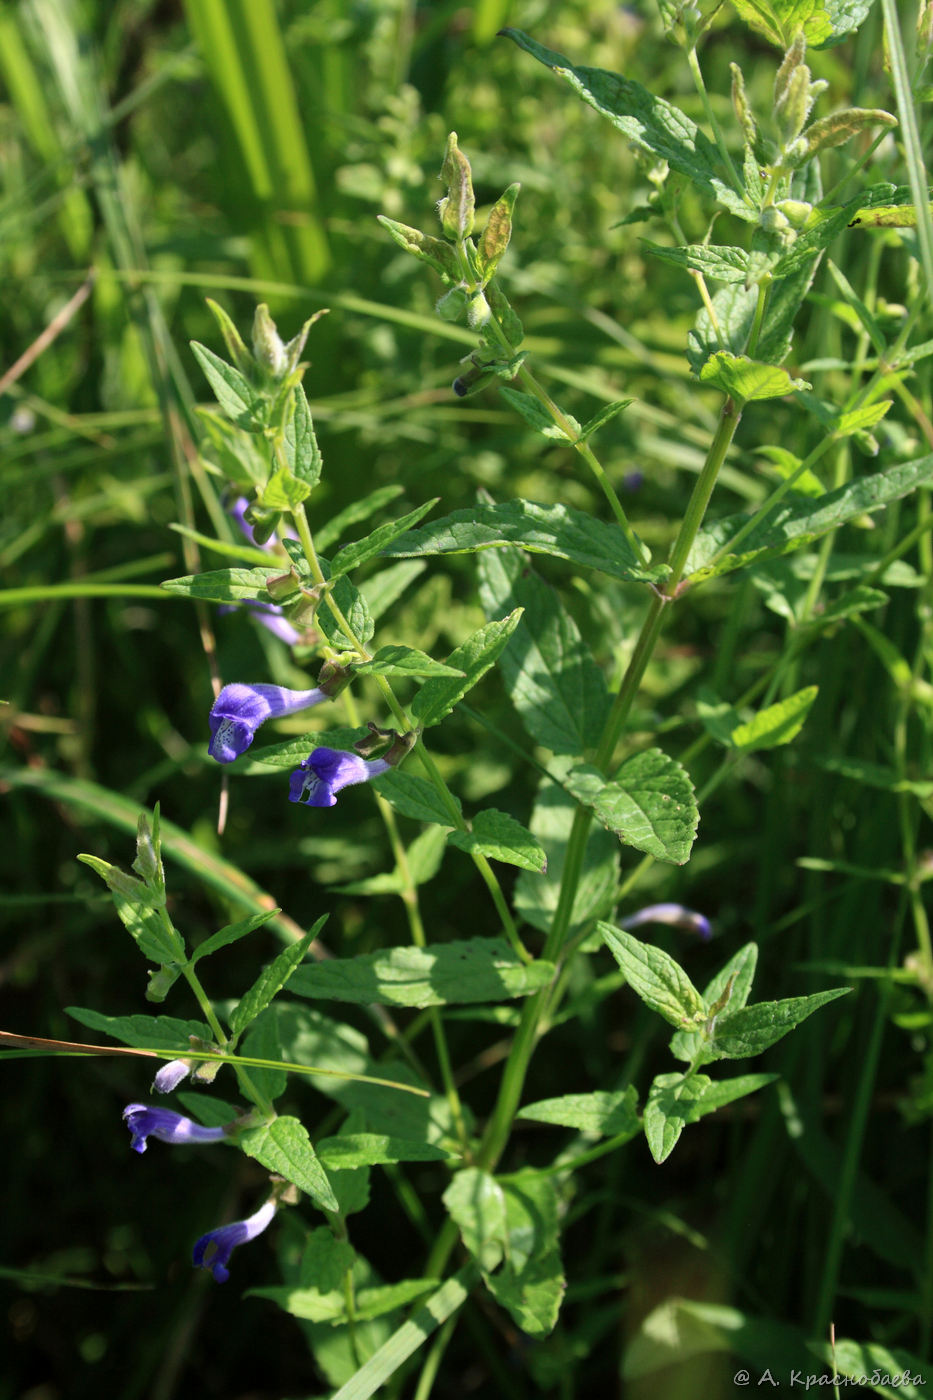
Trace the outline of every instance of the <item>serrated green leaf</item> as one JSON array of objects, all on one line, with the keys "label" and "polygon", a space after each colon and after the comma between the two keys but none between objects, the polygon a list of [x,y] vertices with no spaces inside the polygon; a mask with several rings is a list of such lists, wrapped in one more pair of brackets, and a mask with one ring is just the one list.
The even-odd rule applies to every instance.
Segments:
[{"label": "serrated green leaf", "polygon": [[277,907],[223,927],[198,946],[192,953],[189,961],[192,966],[197,962],[224,947],[235,942],[261,927],[281,912]]},{"label": "serrated green leaf", "polygon": [[158,1049],[185,1053],[190,1050],[189,1038],[193,1036],[210,1043],[213,1035],[207,1025],[201,1022],[164,1016],[153,1017],[142,1014],[126,1016],[109,1016],[91,1009],[69,1006],[64,1011],[90,1030],[106,1033],[124,1044],[138,1048]]},{"label": "serrated green leaf", "polygon": [[197,342],[191,342],[191,348],[209,383],[218,402],[234,423],[245,428],[252,426],[254,409],[260,401],[248,381],[240,372],[223,360],[207,347]]},{"label": "serrated green leaf", "polygon": [[833,29],[832,21],[822,0],[732,0],[733,6],[744,22],[779,48],[787,49],[799,32],[803,33],[808,42],[815,46],[824,43],[831,38]]},{"label": "serrated green leaf", "polygon": [[629,582],[661,582],[670,571],[666,565],[642,568],[618,527],[599,520],[586,513],[564,505],[544,505],[521,500],[499,504],[479,504],[472,509],[456,511],[404,536],[383,552],[389,557],[402,557],[471,552],[514,545],[535,552],[550,554]]},{"label": "serrated green leaf", "polygon": [[[535,928],[544,933],[549,931],[559,899],[567,847],[577,808],[575,800],[548,776],[541,781],[529,825],[531,831],[544,850],[548,861],[547,875],[522,872],[516,882],[514,900],[516,911]],[[588,835],[582,871],[576,887],[570,928],[573,933],[590,919],[609,912],[618,885],[619,843],[611,833],[594,823]],[[557,778],[569,764],[567,760],[554,759],[551,768]]]},{"label": "serrated green leaf", "polygon": [[435,1145],[379,1134],[361,1132],[343,1134],[319,1140],[316,1147],[318,1159],[328,1171],[339,1171],[368,1166],[399,1162],[456,1160],[453,1154]]},{"label": "serrated green leaf", "polygon": [[191,576],[186,576],[164,581],[159,585],[169,593],[221,603],[256,600],[268,603],[272,601],[265,589],[269,577],[283,572],[282,565],[260,567],[251,569],[235,568],[211,571]]},{"label": "serrated green leaf", "polygon": [[[403,815],[417,821],[437,823],[444,827],[453,826],[454,819],[445,801],[433,784],[400,769],[393,769],[376,779],[372,786],[398,811]],[[461,803],[453,794],[457,815],[461,810]]]},{"label": "serrated green leaf", "polygon": [[505,1262],[497,1273],[484,1275],[484,1281],[492,1294],[527,1335],[538,1338],[548,1335],[555,1325],[566,1285],[562,1269],[559,1249],[557,1189],[552,1179],[529,1175],[503,1183],[506,1237]]},{"label": "serrated green leaf", "polygon": [[289,511],[306,499],[311,493],[311,487],[308,483],[297,478],[289,468],[279,467],[271,475],[259,493],[258,500],[263,507],[276,510]]},{"label": "serrated green leaf", "polygon": [[749,256],[745,250],[737,247],[696,244],[683,247],[672,247],[656,244],[645,237],[641,241],[651,254],[668,263],[698,272],[707,277],[730,283],[745,284],[748,276]]},{"label": "serrated green leaf", "polygon": [[[530,394],[500,384],[499,393],[520,415],[532,428],[542,433],[555,427],[553,418],[540,401]],[[560,434],[566,440],[566,434]]]},{"label": "serrated green leaf", "polygon": [[684,864],[689,858],[699,819],[692,782],[681,765],[658,749],[648,749],[625,760],[611,782],[592,766],[578,765],[564,778],[565,787],[585,806],[591,807],[598,819],[624,843],[669,863]]},{"label": "serrated green leaf", "polygon": [[273,1120],[270,1124],[248,1130],[237,1137],[238,1144],[246,1154],[271,1171],[294,1183],[324,1210],[337,1211],[338,1204],[325,1172],[316,1155],[307,1131],[298,1118],[283,1116]]},{"label": "serrated green leaf", "polygon": [[164,897],[160,898],[149,889],[146,884],[100,858],[81,853],[77,859],[98,873],[110,890],[118,916],[146,958],[160,965],[167,965],[183,962],[185,955],[184,942],[164,913]]},{"label": "serrated green leaf", "polygon": [[686,574],[695,582],[722,575],[760,560],[778,557],[799,549],[862,514],[880,509],[933,481],[933,453],[923,457],[853,481],[813,501],[809,499],[786,499],[742,539],[737,552],[728,551],[714,565],[710,562],[748,522],[748,516],[732,516],[702,527],[687,561]]},{"label": "serrated green leaf", "polygon": [[322,458],[314,430],[312,417],[303,385],[299,382],[292,390],[292,406],[283,432],[286,461],[295,478],[307,488],[306,495],[319,483],[322,470]]},{"label": "serrated green leaf", "polygon": [[382,552],[386,547],[409,531],[435,506],[440,498],[433,498],[396,520],[384,523],[364,538],[344,546],[331,561],[331,577],[336,578],[356,568]]},{"label": "serrated green leaf", "polygon": [[[818,1355],[834,1375],[841,1375],[855,1381],[867,1376],[870,1389],[888,1400],[928,1400],[929,1394],[926,1378],[929,1372],[929,1363],[900,1347],[888,1347],[873,1341],[861,1341],[845,1338],[835,1338],[831,1345],[821,1341],[810,1343],[810,1350]],[[905,1375],[910,1375],[910,1383],[904,1383]]]},{"label": "serrated green leaf", "polygon": [[706,360],[699,372],[699,381],[711,384],[742,403],[779,397],[811,387],[806,381],[794,378],[783,368],[753,360],[743,355],[735,355],[727,351],[717,351]]},{"label": "serrated green leaf", "polygon": [[552,981],[554,966],[541,960],[525,965],[504,939],[481,938],[436,945],[430,948],[398,947],[349,959],[330,959],[294,973],[289,990],[312,999],[411,1007],[505,1000],[533,993]]},{"label": "serrated green leaf", "polygon": [[706,1003],[679,964],[662,949],[641,942],[628,932],[600,921],[596,928],[612,953],[633,991],[651,1008],[679,1029],[708,1014]]},{"label": "serrated green leaf", "polygon": [[489,1173],[477,1168],[467,1168],[457,1173],[443,1194],[443,1201],[448,1213],[457,1225],[466,1248],[484,1271],[494,1269],[501,1262],[507,1247],[506,1203],[504,1189]]},{"label": "serrated green leaf", "polygon": [[852,988],[838,988],[812,995],[756,1004],[717,1018],[711,1045],[716,1058],[743,1058],[758,1054],[772,1045],[821,1007],[848,993]]},{"label": "serrated green leaf", "polygon": [[450,654],[447,664],[463,673],[462,677],[429,679],[411,702],[411,713],[423,728],[438,724],[478,682],[498,659],[520,619],[520,610],[516,610],[505,618],[487,623]]},{"label": "serrated green leaf", "polygon": [[486,856],[527,870],[545,873],[547,868],[545,852],[526,828],[509,815],[495,809],[484,809],[472,819],[470,832],[454,830],[447,835],[447,843],[469,853],[478,852]]},{"label": "serrated green leaf", "polygon": [[328,916],[324,914],[318,919],[312,928],[300,940],[286,948],[263,970],[252,986],[237,1003],[229,1018],[230,1031],[238,1037],[253,1022],[291,978],[307,954],[311,944],[325,924]]},{"label": "serrated green leaf", "polygon": [[517,1114],[518,1118],[560,1126],[605,1136],[618,1136],[627,1132],[632,1138],[640,1131],[641,1125],[637,1111],[637,1096],[633,1085],[621,1091],[596,1091],[585,1094],[572,1094],[536,1102],[522,1108]]},{"label": "serrated green leaf", "polygon": [[610,702],[606,681],[557,593],[527,566],[518,549],[487,550],[479,559],[480,599],[487,614],[522,608],[522,620],[498,661],[508,692],[530,737],[555,752],[576,755],[599,742]]},{"label": "serrated green leaf", "polygon": [[357,674],[375,674],[420,677],[443,676],[463,676],[465,672],[448,664],[436,661],[418,649],[399,644],[390,644],[379,648],[370,661],[357,664],[354,669]]},{"label": "serrated green leaf", "polygon": [[750,1074],[723,1081],[711,1081],[707,1075],[695,1074],[685,1080],[682,1074],[674,1073],[657,1076],[650,1089],[644,1112],[644,1130],[653,1158],[660,1164],[670,1155],[685,1126],[723,1106],[757,1091],[778,1079],[777,1074]]},{"label": "serrated green leaf", "polygon": [[781,746],[792,741],[803,726],[818,693],[818,686],[809,686],[780,701],[758,712],[753,719],[736,727],[731,736],[731,744],[740,751],[749,752]]},{"label": "serrated green leaf", "polygon": [[[316,625],[333,647],[340,649],[355,649],[358,642],[364,644],[370,640],[375,630],[374,623],[363,596],[346,575],[340,575],[329,594],[346,619],[353,636],[345,634],[331,611],[325,596],[315,615]],[[330,578],[330,566],[327,560],[319,558],[321,568],[326,578]]]},{"label": "serrated green leaf", "polygon": [[756,218],[755,212],[719,177],[720,159],[715,146],[681,110],[653,94],[636,82],[614,73],[587,67],[576,67],[564,56],[541,46],[520,30],[506,27],[501,33],[570,83],[580,97],[614,125],[637,148],[665,161],[703,192],[716,199],[733,213],[750,222]]},{"label": "serrated green leaf", "polygon": [[[738,950],[711,980],[703,992],[703,999],[709,1007],[715,1004],[723,994],[730,980],[734,978],[731,994],[726,1011],[736,1011],[744,1007],[750,994],[757,963],[758,949],[756,943],[748,943]],[[701,1031],[677,1031],[670,1041],[671,1052],[678,1058],[689,1063],[705,1064],[713,1061],[717,1056],[708,1049],[705,1037]]]}]

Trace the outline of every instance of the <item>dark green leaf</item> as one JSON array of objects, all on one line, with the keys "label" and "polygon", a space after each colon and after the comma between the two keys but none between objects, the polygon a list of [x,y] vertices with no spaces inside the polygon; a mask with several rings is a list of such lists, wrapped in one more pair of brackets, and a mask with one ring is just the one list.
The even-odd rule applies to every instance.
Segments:
[{"label": "dark green leaf", "polygon": [[[443,798],[433,784],[400,769],[393,769],[376,779],[373,786],[400,814],[418,821],[436,823],[446,827],[452,827],[456,820]],[[454,795],[457,816],[461,811],[459,800]]]},{"label": "dark green leaf", "polygon": [[786,499],[742,539],[735,552],[728,550],[714,566],[711,561],[748,522],[748,517],[743,515],[727,517],[701,529],[688,559],[686,572],[693,582],[719,576],[757,561],[777,557],[801,548],[828,532],[865,513],[880,509],[933,481],[933,453],[923,457],[853,481],[815,500],[808,498]]},{"label": "dark green leaf", "polygon": [[[559,899],[567,846],[578,805],[557,782],[545,777],[540,785],[529,828],[545,852],[549,868],[544,876],[523,872],[516,883],[514,900],[516,911],[531,925],[545,934],[549,931]],[[612,904],[618,882],[619,844],[615,837],[595,824],[589,831],[581,876],[577,884],[571,920],[571,931],[577,930],[592,918],[607,912]],[[551,765],[556,777],[569,762],[555,759]]]},{"label": "dark green leaf", "polygon": [[608,686],[557,593],[527,566],[518,549],[487,550],[479,560],[480,596],[486,614],[522,608],[522,620],[498,661],[507,689],[531,738],[556,752],[576,755],[599,742],[609,705]]},{"label": "dark green leaf", "polygon": [[328,1171],[338,1171],[368,1166],[399,1162],[455,1160],[452,1154],[432,1144],[392,1137],[384,1134],[364,1133],[352,1133],[326,1138],[319,1141],[316,1148],[318,1159]]},{"label": "dark green leaf", "polygon": [[306,956],[311,944],[327,921],[326,913],[318,919],[312,928],[297,942],[284,949],[271,964],[264,968],[253,985],[239,1001],[230,1016],[229,1021],[231,1032],[238,1036],[258,1017],[290,979]]},{"label": "dark green leaf", "polygon": [[562,55],[541,46],[520,30],[507,28],[501,32],[543,64],[567,79],[579,96],[621,131],[628,141],[644,152],[664,160],[706,194],[716,199],[731,211],[747,221],[754,221],[756,214],[719,176],[720,160],[716,147],[680,109],[655,96],[635,81],[605,70],[574,66]]},{"label": "dark green leaf", "polygon": [[469,552],[503,547],[510,544],[535,552],[550,554],[629,582],[661,582],[670,572],[665,564],[643,569],[618,527],[596,519],[586,513],[564,505],[547,506],[520,500],[501,504],[479,504],[472,509],[457,511],[404,536],[385,551],[388,556],[400,557]]},{"label": "dark green leaf", "polygon": [[140,1048],[176,1051],[181,1055],[190,1051],[189,1037],[193,1036],[210,1043],[213,1034],[205,1023],[164,1016],[153,1017],[142,1014],[126,1016],[108,1016],[94,1010],[70,1006],[65,1008],[66,1012],[81,1024],[92,1030],[105,1033],[127,1045]]}]

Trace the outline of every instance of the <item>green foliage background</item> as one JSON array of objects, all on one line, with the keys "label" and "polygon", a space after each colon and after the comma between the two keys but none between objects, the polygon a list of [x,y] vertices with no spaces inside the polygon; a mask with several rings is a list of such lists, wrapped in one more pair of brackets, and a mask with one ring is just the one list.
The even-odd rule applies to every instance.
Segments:
[{"label": "green foliage background", "polygon": [[[4,1029],[80,1039],[61,1007],[75,1003],[131,1015],[144,992],[138,957],[77,850],[121,861],[139,808],[156,802],[194,844],[167,850],[174,917],[195,941],[242,911],[231,875],[205,885],[197,868],[214,855],[247,873],[304,928],[329,911],[328,941],[346,956],[408,941],[400,902],[340,890],[392,864],[372,803],[347,801],[331,815],[291,807],[267,771],[233,780],[226,834],[217,838],[218,770],[205,756],[211,677],[203,640],[213,633],[220,676],[305,683],[281,649],[243,615],[222,617],[153,591],[152,584],[198,567],[197,547],[169,528],[178,521],[232,538],[212,481],[196,458],[193,404],[208,398],[186,342],[218,343],[204,295],[215,296],[242,326],[263,299],[288,336],[318,307],[331,310],[312,332],[306,381],[327,469],[312,509],[319,523],[377,487],[400,488],[398,511],[438,494],[443,513],[474,504],[477,492],[603,509],[566,447],[538,438],[494,391],[459,401],[449,386],[474,337],[434,317],[435,285],[376,225],[376,213],[428,227],[446,133],[457,129],[486,207],[511,180],[523,183],[506,277],[537,366],[581,421],[622,394],[636,402],[605,429],[600,444],[617,486],[633,472],[631,513],[648,544],[663,546],[682,511],[715,422],[716,398],[693,383],[683,354],[697,296],[682,270],[651,257],[626,219],[652,188],[623,139],[495,31],[513,23],[580,62],[632,74],[703,120],[689,77],[650,5],[504,0],[476,4],[265,0],[23,0],[0,11],[2,361],[18,357],[95,266],[91,296],[0,405],[3,727],[6,836],[0,848]],[[808,1022],[763,1061],[782,1084],[694,1126],[661,1168],[639,1142],[579,1181],[564,1241],[570,1292],[555,1336],[535,1345],[495,1329],[463,1330],[438,1396],[619,1393],[620,1354],[650,1358],[626,1394],[729,1395],[733,1364],[699,1345],[685,1322],[659,1373],[640,1323],[654,1307],[682,1296],[768,1319],[761,1364],[780,1365],[783,1326],[878,1340],[922,1356],[933,1306],[933,1237],[929,1189],[930,986],[899,968],[922,913],[931,799],[929,549],[923,534],[908,587],[892,587],[879,643],[854,625],[833,627],[789,662],[793,689],[819,683],[819,698],[796,744],[728,764],[708,745],[690,767],[698,788],[713,782],[690,866],[651,870],[627,905],[674,897],[715,919],[715,943],[691,948],[676,930],[665,939],[700,987],[749,938],[761,944],[760,985],[772,999],[851,979],[859,993]],[[132,1061],[15,1056],[4,1065],[4,1399],[318,1394],[300,1327],[266,1302],[238,1295],[274,1277],[267,1249],[246,1251],[225,1291],[188,1269],[190,1241],[257,1191],[258,1167],[166,1148],[155,1172],[130,1157],[119,1111],[148,1085]],[[704,587],[663,638],[634,724],[680,751],[698,736],[698,685],[734,701],[786,647],[786,619],[764,588],[738,575]],[[554,1031],[536,1063],[536,1097],[550,1097],[669,1067],[663,1030],[628,993],[600,994],[609,959],[575,974],[579,1018]],[[494,672],[439,737],[437,759],[458,794],[527,819],[537,776]],[[392,612],[392,638],[443,656],[482,623],[472,560],[454,557],[416,575]],[[838,397],[873,353],[855,313],[823,269],[804,314],[790,366]],[[851,230],[833,245],[833,259],[884,325],[918,294],[910,235]],[[770,401],[752,406],[716,493],[715,515],[753,507],[769,487],[759,443],[782,442],[804,456],[820,426]],[[546,562],[606,667],[637,629],[642,603],[631,587]],[[876,10],[847,44],[809,57],[833,104],[891,107]],[[751,99],[767,107],[777,54],[724,9],[703,57],[707,89],[726,120],[730,58],[741,63]],[[473,868],[450,851],[421,896],[432,941],[483,933],[488,910]],[[391,1278],[412,1244],[399,1172],[378,1176],[361,1248]],[[451,1043],[475,1112],[490,1108],[505,1028],[467,1018],[451,1022]],[[905,457],[930,449],[928,359],[877,434]],[[878,516],[860,551],[878,560],[930,510],[925,496]],[[220,995],[238,993],[259,957],[251,938],[225,962]],[[690,239],[704,236],[703,211],[687,192],[678,213]],[[873,179],[905,180],[891,146],[876,154]],[[543,1160],[539,1125],[525,1124],[517,1151]],[[803,591],[788,567],[777,592],[792,599]],[[440,1201],[424,1196],[429,1231],[439,1226]],[[405,1178],[416,1197],[426,1176],[416,1165]],[[844,579],[846,542],[826,580]]]}]

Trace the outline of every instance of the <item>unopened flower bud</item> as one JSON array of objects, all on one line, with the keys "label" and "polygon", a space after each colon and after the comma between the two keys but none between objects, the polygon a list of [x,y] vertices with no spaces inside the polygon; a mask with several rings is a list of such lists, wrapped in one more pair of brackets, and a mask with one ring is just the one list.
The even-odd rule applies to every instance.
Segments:
[{"label": "unopened flower bud", "polygon": [[254,358],[274,382],[280,380],[287,371],[287,360],[286,349],[271,318],[267,305],[263,303],[257,306],[254,318],[252,332],[252,345]]}]

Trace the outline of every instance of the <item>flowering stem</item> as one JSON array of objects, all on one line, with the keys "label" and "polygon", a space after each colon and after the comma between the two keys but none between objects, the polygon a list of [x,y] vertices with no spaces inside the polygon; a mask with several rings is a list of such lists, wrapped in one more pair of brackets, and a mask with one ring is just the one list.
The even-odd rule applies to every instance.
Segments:
[{"label": "flowering stem", "polygon": [[[471,856],[491,895],[507,940],[524,962],[531,961],[531,956],[522,944],[497,878],[485,856],[473,851]],[[428,777],[442,799],[450,814],[452,827],[467,832],[468,827],[439,769],[421,739],[416,751]],[[300,503],[292,509],[292,516],[306,557],[316,582],[322,584],[326,582],[317,555],[304,506]],[[340,629],[352,643],[362,660],[371,660],[371,655],[357,637],[329,590],[325,595],[325,602]],[[393,716],[406,732],[412,731],[412,725],[385,677],[376,674],[374,680]]]}]

